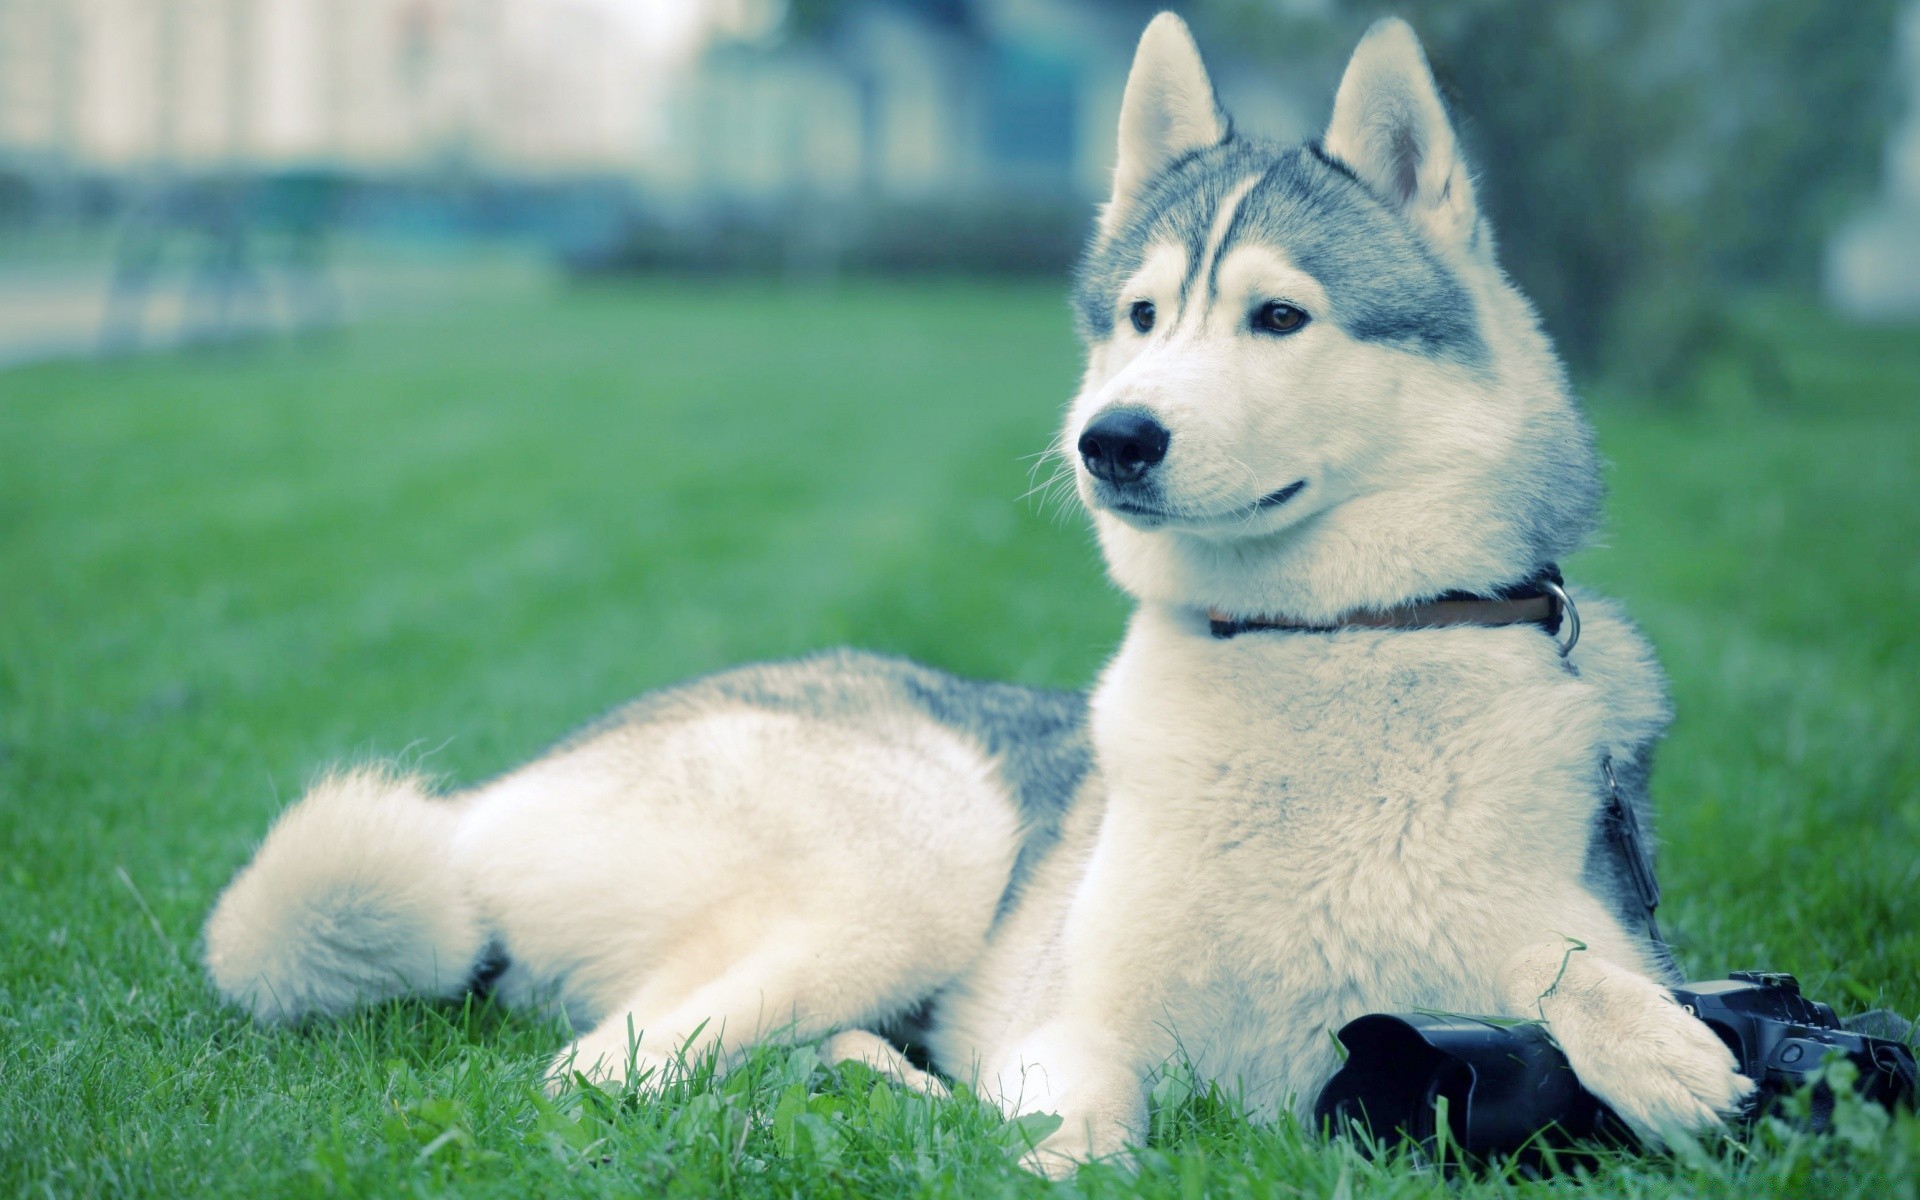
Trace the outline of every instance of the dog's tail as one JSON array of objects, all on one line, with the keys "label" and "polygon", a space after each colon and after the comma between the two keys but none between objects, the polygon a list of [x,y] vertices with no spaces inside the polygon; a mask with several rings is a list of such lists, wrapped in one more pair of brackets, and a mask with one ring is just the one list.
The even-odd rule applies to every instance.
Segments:
[{"label": "dog's tail", "polygon": [[205,929],[205,964],[220,995],[264,1022],[339,1015],[357,1004],[407,995],[454,996],[463,992],[486,944],[481,922],[453,864],[452,841],[460,814],[452,802],[431,794],[421,779],[373,766],[342,771],[325,778],[277,820],[251,862],[234,878],[219,899]]}]

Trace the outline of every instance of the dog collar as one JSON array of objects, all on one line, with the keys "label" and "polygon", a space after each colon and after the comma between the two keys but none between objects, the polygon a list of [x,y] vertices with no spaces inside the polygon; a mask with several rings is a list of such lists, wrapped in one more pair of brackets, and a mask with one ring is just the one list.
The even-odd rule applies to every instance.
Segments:
[{"label": "dog collar", "polygon": [[1330,622],[1312,622],[1281,615],[1238,617],[1211,608],[1207,614],[1214,638],[1227,639],[1247,632],[1272,631],[1331,633],[1344,630],[1430,629],[1461,625],[1496,626],[1535,624],[1557,639],[1562,658],[1570,653],[1580,637],[1578,612],[1565,588],[1559,569],[1550,563],[1529,580],[1485,594],[1451,591],[1428,600],[1382,609],[1355,609]]}]

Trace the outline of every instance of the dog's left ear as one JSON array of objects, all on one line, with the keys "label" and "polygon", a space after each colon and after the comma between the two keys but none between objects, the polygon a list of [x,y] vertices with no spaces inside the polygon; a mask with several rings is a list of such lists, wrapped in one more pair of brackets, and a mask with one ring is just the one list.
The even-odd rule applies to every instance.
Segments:
[{"label": "dog's left ear", "polygon": [[1219,104],[1199,52],[1185,23],[1174,13],[1162,12],[1149,23],[1136,50],[1122,102],[1113,193],[1098,220],[1102,236],[1111,236],[1148,183],[1182,156],[1220,143],[1231,127]]},{"label": "dog's left ear", "polygon": [[1369,188],[1443,243],[1462,245],[1471,241],[1478,217],[1471,180],[1421,46],[1411,27],[1403,20],[1388,17],[1371,27],[1355,50],[1338,89],[1331,121],[1322,143],[1326,152],[1348,164]]}]

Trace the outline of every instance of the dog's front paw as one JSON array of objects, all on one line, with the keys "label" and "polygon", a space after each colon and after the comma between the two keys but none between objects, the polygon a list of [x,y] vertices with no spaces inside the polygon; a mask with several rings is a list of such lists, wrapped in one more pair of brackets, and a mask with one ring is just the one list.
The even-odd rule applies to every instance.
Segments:
[{"label": "dog's front paw", "polygon": [[1714,1130],[1738,1113],[1756,1085],[1738,1071],[1735,1057],[1713,1031],[1660,991],[1628,1011],[1612,1010],[1589,1022],[1554,1022],[1554,1030],[1583,1084],[1618,1114],[1642,1142],[1653,1147],[1666,1144],[1677,1134],[1690,1136]]},{"label": "dog's front paw", "polygon": [[1584,951],[1544,942],[1518,950],[1505,966],[1503,983],[1514,1015],[1542,1016],[1582,1084],[1617,1113],[1645,1144],[1659,1146],[1678,1136],[1710,1132],[1738,1113],[1755,1086],[1739,1072],[1733,1054],[1710,1028],[1678,1004],[1670,992],[1645,975]]}]

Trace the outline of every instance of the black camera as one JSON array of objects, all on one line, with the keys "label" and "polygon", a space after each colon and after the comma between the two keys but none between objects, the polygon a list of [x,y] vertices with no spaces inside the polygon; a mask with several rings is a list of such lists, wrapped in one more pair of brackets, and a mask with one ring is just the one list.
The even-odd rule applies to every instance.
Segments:
[{"label": "black camera", "polygon": [[[1339,1033],[1347,1060],[1318,1096],[1314,1117],[1324,1127],[1358,1126],[1383,1146],[1409,1139],[1435,1149],[1443,1134],[1454,1150],[1474,1159],[1523,1154],[1585,1142],[1625,1140],[1625,1127],[1597,1098],[1580,1086],[1565,1058],[1539,1024],[1434,1014],[1373,1014],[1348,1023]],[[1830,1120],[1834,1098],[1821,1077],[1826,1060],[1838,1054],[1856,1065],[1858,1094],[1888,1107],[1913,1104],[1916,1090],[1916,1059],[1906,1044],[1845,1029],[1830,1007],[1805,998],[1792,975],[1750,971],[1674,988],[1675,1000],[1710,1027],[1735,1055],[1741,1071],[1758,1084],[1751,1110],[1755,1115],[1804,1085],[1815,1084],[1809,1124],[1822,1131]]]}]

